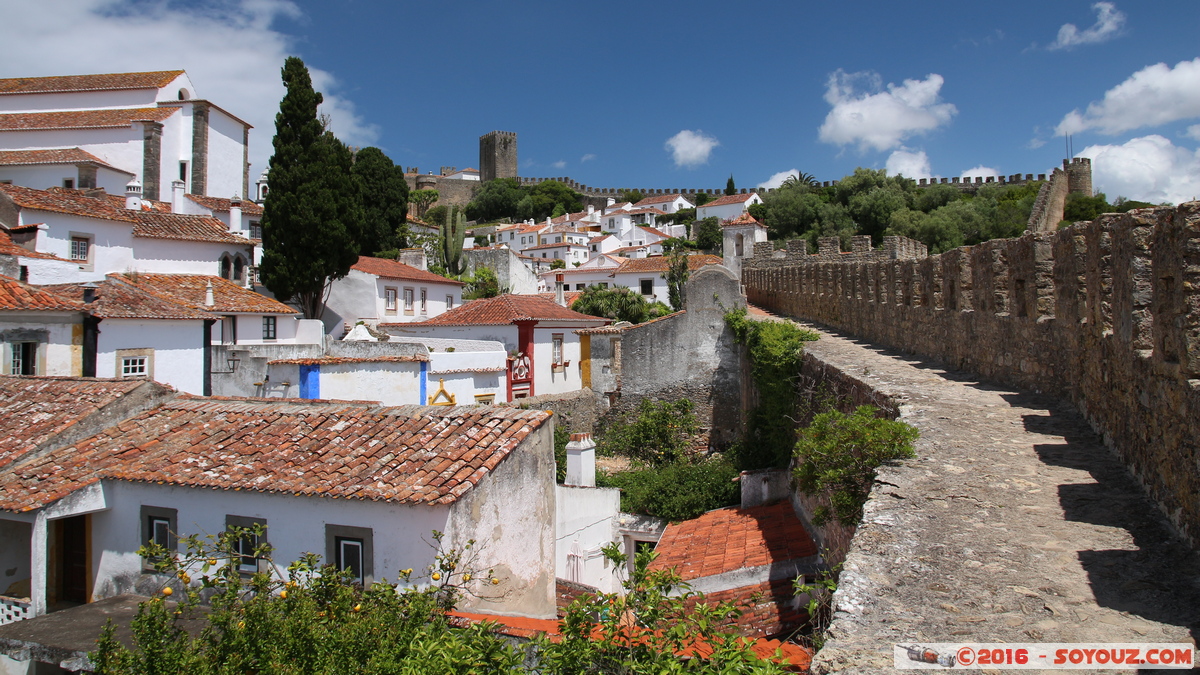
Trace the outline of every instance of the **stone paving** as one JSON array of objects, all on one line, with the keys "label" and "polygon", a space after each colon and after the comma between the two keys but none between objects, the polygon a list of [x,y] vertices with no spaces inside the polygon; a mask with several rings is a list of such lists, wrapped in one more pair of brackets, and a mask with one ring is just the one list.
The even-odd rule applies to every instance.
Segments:
[{"label": "stone paving", "polygon": [[1069,403],[983,382],[913,357],[885,350],[802,322],[822,333],[822,339],[806,346],[810,354],[901,402],[901,418],[921,430],[916,459],[882,469],[841,576],[830,640],[813,663],[815,673],[891,672],[893,643],[968,642],[1193,642],[1200,637],[1200,557],[1179,540],[1136,482]]}]

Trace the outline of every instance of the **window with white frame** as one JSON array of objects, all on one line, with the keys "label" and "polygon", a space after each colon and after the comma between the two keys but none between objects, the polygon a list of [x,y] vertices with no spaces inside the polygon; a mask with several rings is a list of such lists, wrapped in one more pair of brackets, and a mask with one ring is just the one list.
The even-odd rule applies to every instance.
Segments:
[{"label": "window with white frame", "polygon": [[70,240],[70,247],[69,256],[72,261],[88,262],[91,246],[91,238],[84,236],[72,236]]},{"label": "window with white frame", "polygon": [[131,378],[146,377],[148,373],[148,356],[130,356],[121,358],[121,368],[120,377],[125,378]]},{"label": "window with white frame", "polygon": [[552,361],[553,365],[558,366],[563,364],[563,334],[552,334]]},{"label": "window with white frame", "polygon": [[239,536],[233,541],[232,554],[232,562],[240,573],[252,574],[258,571],[259,561],[256,555],[256,550],[266,543],[266,520],[262,518],[226,515],[226,531],[238,530]]},{"label": "window with white frame", "polygon": [[264,316],[262,320],[263,322],[263,334],[262,336],[264,340],[273,340],[277,339],[277,317],[273,316]]},{"label": "window with white frame", "polygon": [[10,344],[11,351],[10,374],[17,375],[37,375],[37,342],[14,342]]},{"label": "window with white frame", "polygon": [[414,289],[410,288],[403,288],[404,311],[411,314],[414,310]]},{"label": "window with white frame", "polygon": [[420,291],[420,310],[421,314],[427,314],[427,289],[423,288]]},{"label": "window with white frame", "polygon": [[454,307],[454,295],[446,295],[446,309],[448,310]]},{"label": "window with white frame", "polygon": [[[177,509],[142,505],[140,509],[141,544],[154,544],[170,552],[178,551],[177,538]],[[159,558],[148,558],[143,562],[147,571],[153,570],[153,564]]]},{"label": "window with white frame", "polygon": [[365,585],[373,582],[373,531],[368,528],[327,524],[325,528],[326,546],[326,558],[329,563],[346,572],[352,582]]},{"label": "window with white frame", "polygon": [[391,287],[387,287],[384,292],[385,298],[385,310],[391,312],[395,312],[397,308],[397,301],[398,289]]}]

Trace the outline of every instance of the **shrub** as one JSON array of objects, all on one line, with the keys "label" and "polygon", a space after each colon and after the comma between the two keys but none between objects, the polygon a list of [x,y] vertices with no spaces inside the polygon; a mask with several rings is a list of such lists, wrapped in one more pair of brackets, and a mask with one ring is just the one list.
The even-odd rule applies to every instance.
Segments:
[{"label": "shrub", "polygon": [[674,463],[685,457],[692,438],[699,430],[691,400],[685,399],[673,402],[642,399],[637,410],[624,418],[612,422],[600,437],[597,449],[603,454],[626,456],[635,461],[654,466]]},{"label": "shrub", "polygon": [[621,510],[630,513],[641,513],[674,521],[688,520],[711,510],[737,504],[740,497],[739,485],[735,480],[740,472],[724,457],[697,463],[682,461],[650,468],[643,468],[607,475],[602,481],[605,486],[622,488]]},{"label": "shrub", "polygon": [[876,469],[886,462],[915,456],[912,445],[918,436],[918,430],[902,422],[879,417],[875,406],[863,405],[850,414],[832,411],[817,415],[809,426],[803,429],[795,446],[797,465],[794,473],[801,490],[811,495],[825,495],[829,503],[818,508],[814,514],[814,522],[819,525],[833,519],[843,525],[855,525],[861,520],[862,510],[876,475]]}]

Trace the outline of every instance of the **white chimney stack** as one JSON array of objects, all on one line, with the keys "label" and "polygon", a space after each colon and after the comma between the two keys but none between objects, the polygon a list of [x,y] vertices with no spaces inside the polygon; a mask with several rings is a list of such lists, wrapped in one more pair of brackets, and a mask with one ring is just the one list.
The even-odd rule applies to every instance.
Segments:
[{"label": "white chimney stack", "polygon": [[181,180],[174,180],[172,183],[172,195],[171,202],[172,212],[178,214],[183,212],[183,205],[184,195],[186,188],[186,184]]},{"label": "white chimney stack", "polygon": [[595,487],[595,450],[596,444],[589,433],[577,433],[570,436],[570,442],[566,445],[567,461],[567,468],[564,484],[569,485],[589,487]]},{"label": "white chimney stack", "polygon": [[241,200],[240,196],[235,193],[230,201],[229,220],[229,228],[231,232],[239,233],[243,231],[242,222],[242,215]]},{"label": "white chimney stack", "polygon": [[141,210],[142,194],[142,184],[135,178],[125,185],[125,208],[132,210]]},{"label": "white chimney stack", "polygon": [[215,301],[213,287],[211,280],[209,280],[206,287],[205,294],[205,307],[211,309],[215,306]]},{"label": "white chimney stack", "polygon": [[566,307],[565,295],[564,290],[565,285],[564,280],[564,274],[560,272],[555,275],[556,291],[556,303],[561,306]]},{"label": "white chimney stack", "polygon": [[595,213],[595,209],[594,205],[590,204],[587,207],[587,213],[589,216]]}]

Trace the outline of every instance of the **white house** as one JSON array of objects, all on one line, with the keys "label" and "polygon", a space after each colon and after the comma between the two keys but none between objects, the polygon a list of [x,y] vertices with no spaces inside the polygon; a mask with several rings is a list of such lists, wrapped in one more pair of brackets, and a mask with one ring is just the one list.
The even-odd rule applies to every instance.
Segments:
[{"label": "white house", "polygon": [[710,217],[715,217],[722,221],[735,219],[747,211],[750,206],[762,203],[762,199],[755,193],[744,193],[746,194],[725,195],[711,202],[697,207],[696,217],[697,221]]},{"label": "white house", "polygon": [[728,268],[740,279],[741,275],[741,265],[743,259],[753,257],[755,243],[768,241],[768,232],[766,226],[758,221],[746,212],[735,219],[722,223],[723,245],[723,264]]},{"label": "white house", "polygon": [[653,208],[667,214],[674,213],[682,209],[694,208],[694,205],[680,194],[676,194],[658,195],[647,197],[634,204],[633,207],[638,209],[647,208]]},{"label": "white house", "polygon": [[[0,155],[0,179],[31,187],[102,188],[119,194],[121,179],[139,178],[149,199],[169,201],[172,180],[183,180],[188,193],[219,196],[248,195],[250,188],[246,152],[251,125],[209,101],[197,97],[196,90],[184,70],[169,71],[0,79],[0,151],[20,151],[28,154]],[[29,151],[57,151],[56,153],[30,155]]]},{"label": "white house", "polygon": [[535,258],[541,258],[549,260],[563,260],[569,267],[586,262],[589,257],[589,249],[587,244],[577,243],[567,243],[549,243],[528,247],[524,251],[525,255]]},{"label": "white house", "polygon": [[611,273],[622,265],[622,259],[614,256],[600,254],[594,256],[578,267],[569,267],[557,270],[549,270],[539,274],[539,287],[549,290],[554,289],[557,275],[562,274],[566,290],[575,291],[582,291],[591,285],[610,286],[613,282]]},{"label": "white house", "polygon": [[610,253],[618,248],[622,246],[620,239],[613,235],[607,234],[603,234],[592,238],[588,241],[589,254],[591,258]]},{"label": "white house", "polygon": [[431,337],[497,341],[504,345],[510,356],[507,376],[508,400],[543,394],[560,393],[581,388],[580,342],[576,330],[607,325],[611,320],[577,313],[549,299],[537,296],[506,294],[491,298],[474,300],[427,321],[418,323],[381,323],[378,327],[403,342],[416,337]]},{"label": "white house", "polygon": [[107,273],[133,271],[176,274],[219,274],[242,284],[247,284],[256,242],[248,237],[248,230],[232,231],[227,224],[212,216],[172,213],[168,203],[141,201],[133,185],[125,198],[100,194],[92,196],[83,191],[59,188],[37,190],[15,185],[0,185],[0,221],[14,243],[32,252],[45,254],[73,262],[71,266],[42,264],[29,267],[29,282],[37,284],[69,283],[102,280]]},{"label": "white house", "polygon": [[[324,553],[325,560],[370,583],[411,567],[424,584],[423,571],[434,559],[431,530],[444,532],[443,546],[460,549],[473,539],[476,572],[491,570],[498,585],[482,573],[464,608],[483,607],[496,613],[537,618],[555,617],[555,572],[553,423],[550,412],[485,406],[439,407],[383,407],[372,404],[191,398],[181,396],[133,417],[112,428],[52,451],[19,457],[0,474],[0,559],[19,590],[27,588],[27,614],[41,615],[70,603],[90,602],[128,592],[154,593],[165,583],[180,583],[154,574],[135,551],[148,540],[175,549],[180,535],[217,533],[231,527],[261,525],[274,552],[271,563],[248,554],[259,541],[246,540],[246,553],[230,561],[242,571],[266,570],[286,577],[285,565],[309,551]],[[78,381],[65,380],[59,389],[43,387],[0,403],[0,409],[53,410],[56,400],[77,391]]]},{"label": "white house", "polygon": [[327,333],[341,337],[343,331],[360,320],[373,326],[381,322],[394,323],[420,322],[439,315],[461,304],[464,284],[395,260],[360,256],[346,277],[333,282],[323,318]]},{"label": "white house", "polygon": [[0,373],[15,375],[79,375],[75,366],[82,360],[82,323],[86,308],[83,303],[58,296],[6,276],[0,276]]},{"label": "white house", "polygon": [[[625,287],[633,289],[641,294],[649,301],[658,301],[669,305],[669,295],[666,277],[671,258],[659,255],[645,258],[623,260],[621,266],[609,273],[611,282],[614,287]],[[692,254],[688,256],[689,272],[694,272],[706,265],[722,263],[722,259],[714,255],[702,254]]]}]

